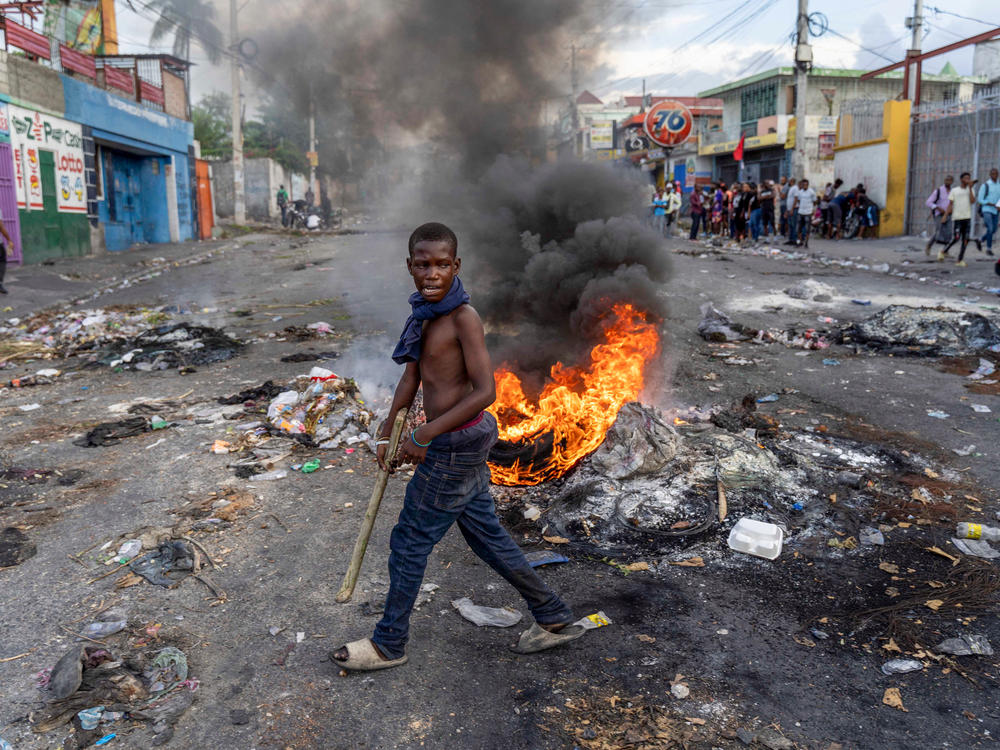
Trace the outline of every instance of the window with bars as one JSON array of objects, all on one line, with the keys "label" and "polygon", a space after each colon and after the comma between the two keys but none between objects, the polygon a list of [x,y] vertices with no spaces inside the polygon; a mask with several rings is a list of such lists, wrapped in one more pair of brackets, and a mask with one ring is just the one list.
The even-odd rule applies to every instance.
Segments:
[{"label": "window with bars", "polygon": [[771,82],[754,85],[746,88],[741,92],[741,132],[751,135],[756,135],[756,124],[759,119],[777,114],[777,82]]}]

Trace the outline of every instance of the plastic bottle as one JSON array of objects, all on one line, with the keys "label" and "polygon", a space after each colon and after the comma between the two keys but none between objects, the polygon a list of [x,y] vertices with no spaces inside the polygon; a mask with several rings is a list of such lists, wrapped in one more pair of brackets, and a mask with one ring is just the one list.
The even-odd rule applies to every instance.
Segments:
[{"label": "plastic bottle", "polygon": [[81,630],[81,634],[87,636],[97,638],[106,637],[122,630],[126,627],[127,622],[123,620],[121,621],[101,621],[89,624]]},{"label": "plastic bottle", "polygon": [[960,522],[957,527],[956,537],[964,539],[981,539],[987,541],[1000,541],[1000,528],[992,527],[976,523],[966,522]]},{"label": "plastic bottle", "polygon": [[252,475],[251,480],[255,481],[259,480],[264,481],[270,481],[284,479],[288,474],[287,470],[283,469]]}]

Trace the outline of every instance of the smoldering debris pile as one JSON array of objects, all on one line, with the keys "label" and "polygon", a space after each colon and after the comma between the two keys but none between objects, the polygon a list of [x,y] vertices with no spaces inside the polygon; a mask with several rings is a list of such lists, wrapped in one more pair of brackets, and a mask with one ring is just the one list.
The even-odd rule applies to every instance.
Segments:
[{"label": "smoldering debris pile", "polygon": [[699,334],[704,340],[716,343],[739,342],[749,342],[759,344],[778,343],[789,348],[812,350],[829,348],[830,344],[839,341],[841,334],[824,329],[806,329],[801,331],[780,329],[758,329],[733,321],[730,316],[716,308],[712,303],[703,303],[700,310],[702,316],[697,329]]},{"label": "smoldering debris pile", "polygon": [[673,427],[656,409],[634,402],[623,408],[601,447],[577,467],[554,493],[544,521],[559,534],[607,548],[656,546],[671,538],[696,535],[714,528],[727,532],[736,519],[745,516],[782,525],[791,545],[826,544],[836,525],[827,496],[840,493],[839,512],[870,512],[878,503],[874,493],[865,492],[865,477],[880,481],[908,470],[917,475],[924,471],[919,460],[888,448],[806,430],[784,433],[773,419],[755,413],[755,400],[750,397],[725,412],[731,419],[717,418]]},{"label": "smoldering debris pile", "polygon": [[979,314],[952,310],[943,307],[929,308],[892,305],[849,328],[851,339],[891,353],[905,353],[932,356],[963,356],[985,351],[1000,352],[1000,327],[990,318]]},{"label": "smoldering debris pile", "polygon": [[43,313],[23,322],[16,318],[7,321],[7,325],[0,327],[0,339],[30,349],[34,357],[82,357],[89,364],[144,371],[189,367],[227,360],[238,354],[243,344],[216,328],[171,320],[177,308],[171,306],[151,309],[128,309],[110,308],[53,314]]}]

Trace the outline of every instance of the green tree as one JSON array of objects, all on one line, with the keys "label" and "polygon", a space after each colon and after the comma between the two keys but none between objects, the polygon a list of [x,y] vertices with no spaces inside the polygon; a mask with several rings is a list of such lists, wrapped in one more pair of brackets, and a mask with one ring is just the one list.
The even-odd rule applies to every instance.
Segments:
[{"label": "green tree", "polygon": [[232,155],[231,121],[230,106],[231,98],[224,93],[216,92],[203,97],[199,104],[192,108],[192,121],[194,128],[194,138],[200,142],[202,155],[206,158],[230,159]]},{"label": "green tree", "polygon": [[173,33],[173,56],[190,61],[190,50],[192,38],[203,48],[209,60],[214,64],[220,61],[224,44],[222,33],[214,23],[216,12],[211,0],[150,0],[149,4],[158,14],[150,35],[150,44],[157,44]]}]

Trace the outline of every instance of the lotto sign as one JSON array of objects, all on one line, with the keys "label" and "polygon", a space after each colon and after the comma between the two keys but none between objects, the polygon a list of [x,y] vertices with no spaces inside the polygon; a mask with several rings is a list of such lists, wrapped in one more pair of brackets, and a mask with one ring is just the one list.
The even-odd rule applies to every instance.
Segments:
[{"label": "lotto sign", "polygon": [[39,210],[44,209],[39,150],[53,152],[56,211],[71,213],[86,213],[87,208],[85,182],[82,130],[79,124],[34,111],[10,105],[8,109],[11,140],[14,152],[16,181],[19,207]]},{"label": "lotto sign", "polygon": [[666,147],[675,146],[684,142],[690,135],[693,123],[693,118],[687,107],[677,101],[661,101],[656,104],[647,112],[643,123],[645,132],[655,144]]}]

